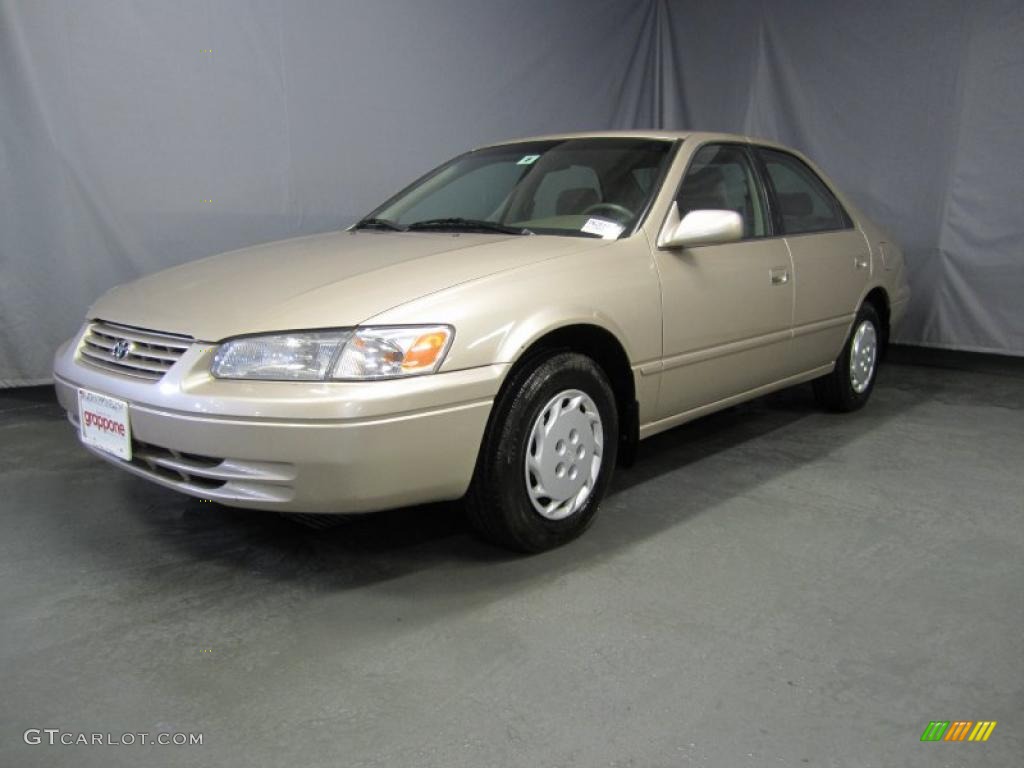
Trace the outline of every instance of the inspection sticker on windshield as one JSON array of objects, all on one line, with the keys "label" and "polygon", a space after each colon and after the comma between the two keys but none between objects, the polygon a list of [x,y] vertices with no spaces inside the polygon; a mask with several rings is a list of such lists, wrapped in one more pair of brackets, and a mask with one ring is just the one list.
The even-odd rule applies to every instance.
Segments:
[{"label": "inspection sticker on windshield", "polygon": [[130,427],[127,402],[83,389],[78,389],[78,395],[80,438],[82,442],[125,460],[131,460],[132,456]]},{"label": "inspection sticker on windshield", "polygon": [[535,154],[523,156],[517,163],[517,165],[532,165],[541,155]]},{"label": "inspection sticker on windshield", "polygon": [[605,239],[616,239],[623,232],[624,227],[617,223],[603,219],[591,218],[586,221],[580,231],[598,235]]}]

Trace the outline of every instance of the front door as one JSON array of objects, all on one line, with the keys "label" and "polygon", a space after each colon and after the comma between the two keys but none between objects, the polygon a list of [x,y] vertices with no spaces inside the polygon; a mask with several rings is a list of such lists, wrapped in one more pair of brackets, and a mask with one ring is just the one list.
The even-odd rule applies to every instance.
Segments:
[{"label": "front door", "polygon": [[657,418],[666,419],[785,378],[794,296],[791,261],[785,241],[773,233],[749,150],[742,144],[708,144],[697,150],[689,165],[676,200],[680,219],[693,209],[728,209],[740,213],[744,222],[744,238],[739,242],[655,251],[655,257],[662,283],[663,301],[663,365]]}]

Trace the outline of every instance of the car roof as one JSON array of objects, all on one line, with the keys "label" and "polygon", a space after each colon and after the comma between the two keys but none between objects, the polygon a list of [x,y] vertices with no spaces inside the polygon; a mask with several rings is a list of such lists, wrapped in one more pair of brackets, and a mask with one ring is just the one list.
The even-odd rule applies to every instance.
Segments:
[{"label": "car roof", "polygon": [[701,142],[710,141],[753,142],[762,145],[790,149],[771,140],[737,134],[716,132],[663,130],[657,129],[644,129],[640,130],[616,130],[571,132],[533,136],[489,143],[480,148],[536,141],[546,141],[591,138],[629,138],[673,141],[693,138]]}]

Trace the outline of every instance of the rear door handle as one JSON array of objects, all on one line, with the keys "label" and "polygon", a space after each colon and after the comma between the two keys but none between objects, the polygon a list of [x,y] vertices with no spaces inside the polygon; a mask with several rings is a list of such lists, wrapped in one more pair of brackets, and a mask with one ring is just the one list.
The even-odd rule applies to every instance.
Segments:
[{"label": "rear door handle", "polygon": [[868,269],[870,265],[869,258],[859,256],[854,258],[854,265],[855,269]]},{"label": "rear door handle", "polygon": [[773,268],[769,270],[770,276],[770,281],[772,285],[782,285],[788,283],[790,275],[788,269],[783,267],[779,267],[777,268]]}]

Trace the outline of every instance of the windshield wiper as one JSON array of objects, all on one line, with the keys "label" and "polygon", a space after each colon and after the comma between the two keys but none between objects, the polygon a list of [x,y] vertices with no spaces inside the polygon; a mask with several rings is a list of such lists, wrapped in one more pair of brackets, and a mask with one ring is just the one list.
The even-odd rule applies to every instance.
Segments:
[{"label": "windshield wiper", "polygon": [[515,235],[528,235],[534,233],[526,228],[508,226],[488,221],[454,217],[448,218],[429,219],[412,223],[406,228],[410,231],[421,230],[444,230],[492,232]]},{"label": "windshield wiper", "polygon": [[352,229],[378,229],[403,232],[408,230],[408,228],[386,219],[370,217],[359,221]]}]

